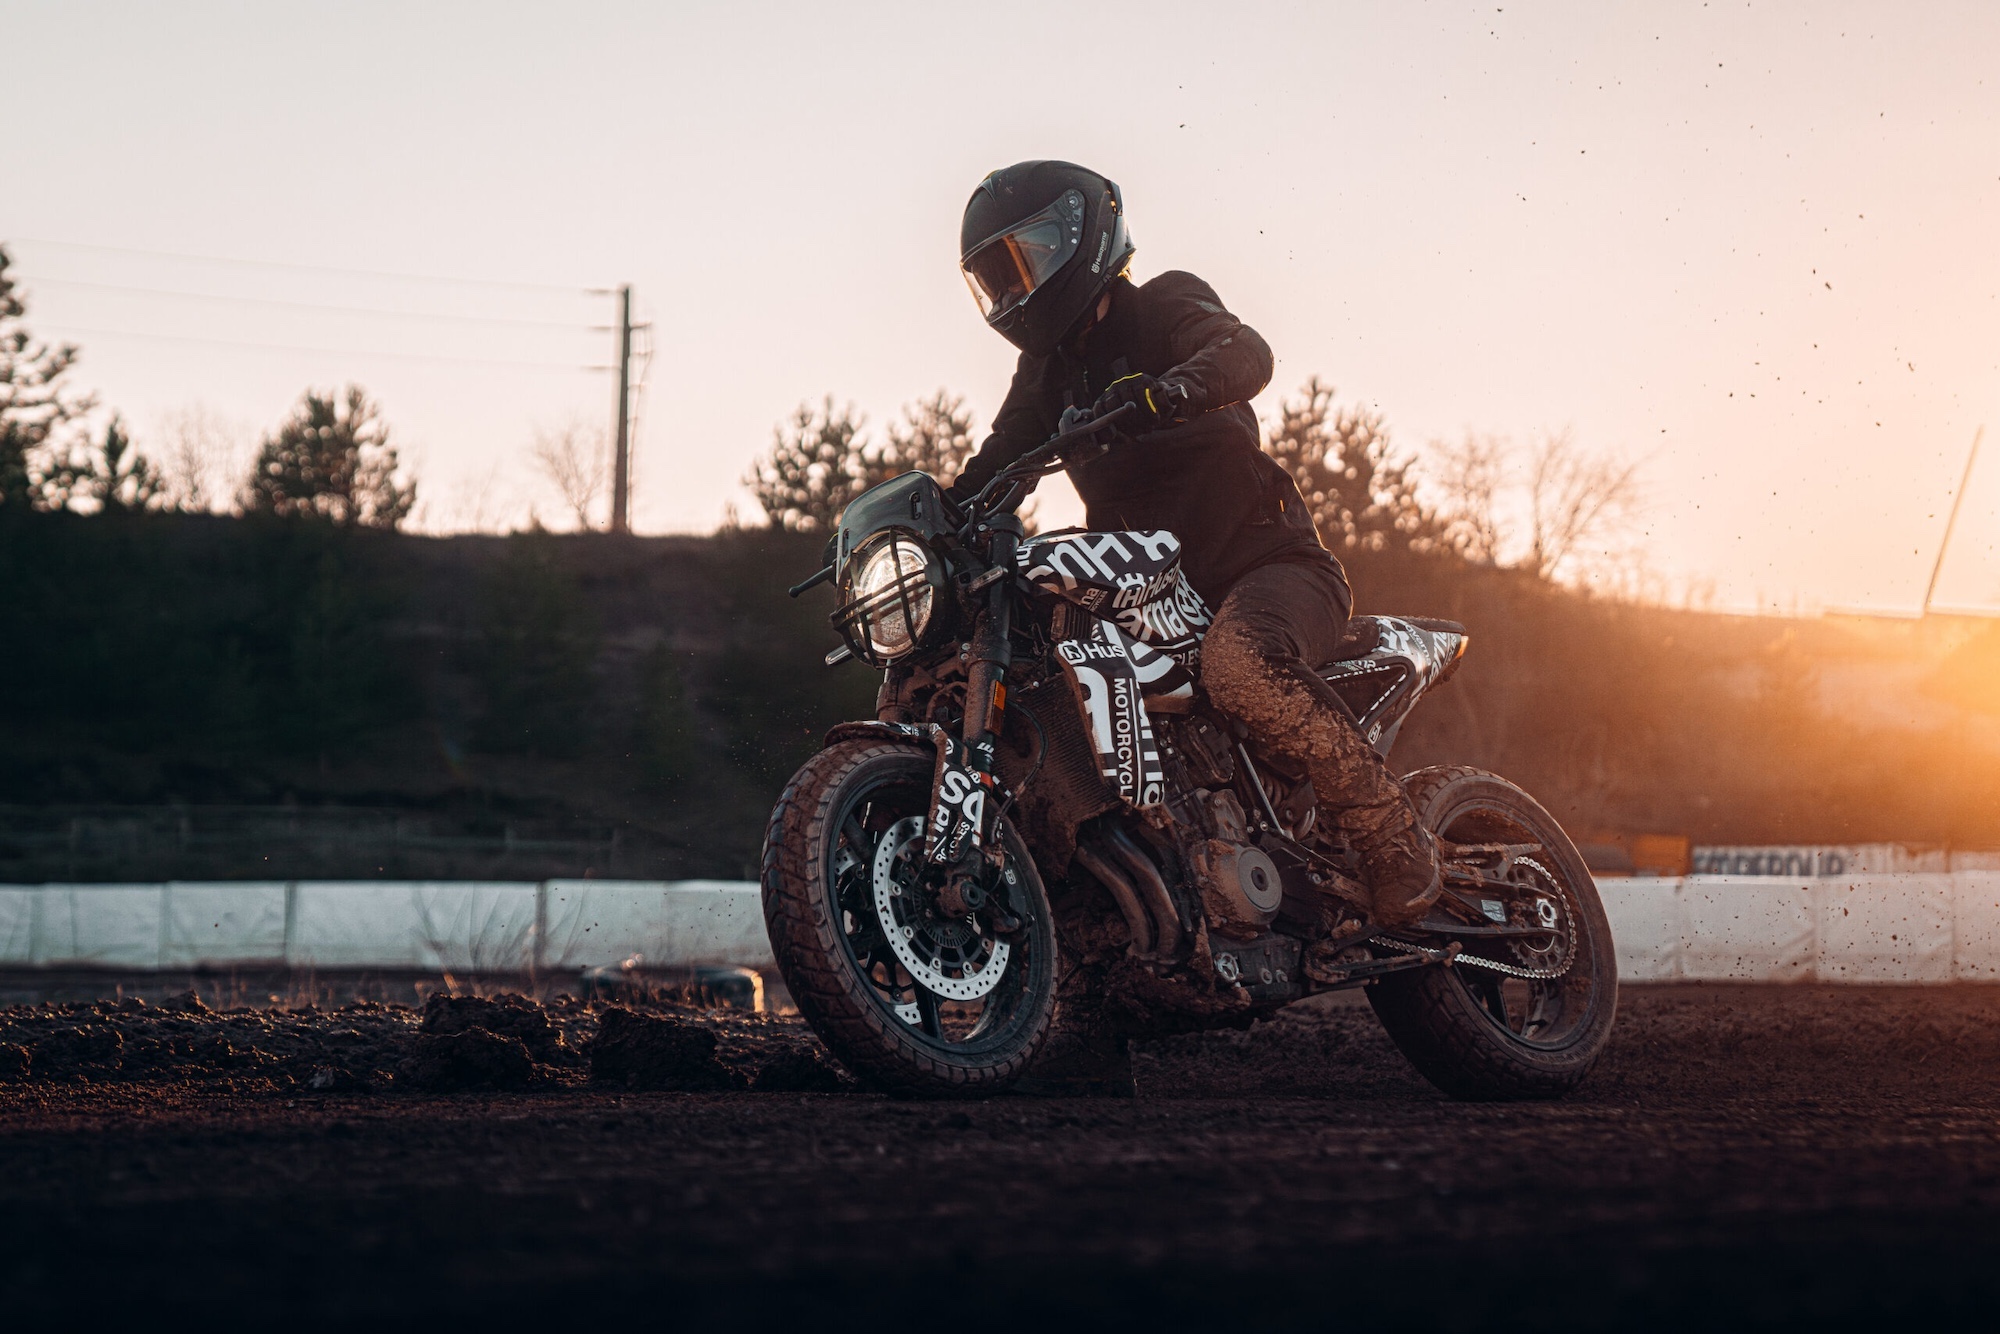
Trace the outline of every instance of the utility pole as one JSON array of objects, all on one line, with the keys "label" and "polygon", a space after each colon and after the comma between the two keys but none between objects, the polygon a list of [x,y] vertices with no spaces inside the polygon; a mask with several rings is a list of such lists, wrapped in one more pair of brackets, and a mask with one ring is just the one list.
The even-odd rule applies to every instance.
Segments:
[{"label": "utility pole", "polygon": [[632,350],[632,290],[630,284],[622,284],[618,290],[620,312],[615,445],[611,529],[614,533],[629,533],[630,447],[630,377]]}]

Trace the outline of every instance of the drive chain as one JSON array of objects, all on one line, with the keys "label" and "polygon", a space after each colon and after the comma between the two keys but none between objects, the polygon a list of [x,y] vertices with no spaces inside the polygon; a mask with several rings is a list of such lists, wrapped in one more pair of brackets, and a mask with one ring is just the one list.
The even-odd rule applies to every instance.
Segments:
[{"label": "drive chain", "polygon": [[[1502,962],[1463,952],[1446,958],[1444,951],[1385,936],[1370,937],[1369,943],[1427,956],[1440,956],[1437,961],[1480,968],[1523,979],[1546,980],[1562,976],[1568,972],[1574,961],[1577,935],[1573,929],[1564,932],[1564,954],[1559,964],[1543,968],[1530,968]],[[1561,897],[1565,911],[1574,919],[1574,908],[1566,890],[1545,867],[1530,858],[1519,859],[1540,871]]]}]

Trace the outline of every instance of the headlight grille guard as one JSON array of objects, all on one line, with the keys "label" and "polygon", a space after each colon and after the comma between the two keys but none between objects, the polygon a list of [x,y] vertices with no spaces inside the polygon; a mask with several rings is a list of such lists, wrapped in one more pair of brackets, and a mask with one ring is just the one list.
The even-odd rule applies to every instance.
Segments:
[{"label": "headlight grille guard", "polygon": [[926,632],[942,618],[944,590],[931,581],[937,559],[924,544],[903,530],[893,528],[858,545],[848,561],[848,567],[840,576],[844,596],[863,559],[886,543],[900,570],[901,548],[906,545],[916,550],[922,561],[916,569],[899,575],[893,582],[864,597],[844,602],[829,616],[832,625],[855,656],[880,669],[908,654],[884,655],[874,648],[868,630],[881,612],[901,607],[905,626],[912,628],[910,652],[915,650],[928,635],[914,632],[918,622],[916,595],[931,587],[931,620]]}]

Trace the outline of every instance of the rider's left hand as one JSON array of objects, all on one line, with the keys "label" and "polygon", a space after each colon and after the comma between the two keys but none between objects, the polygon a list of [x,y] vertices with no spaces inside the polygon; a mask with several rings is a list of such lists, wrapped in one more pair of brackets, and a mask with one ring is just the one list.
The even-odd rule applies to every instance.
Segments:
[{"label": "rider's left hand", "polygon": [[1156,429],[1188,418],[1189,391],[1184,382],[1141,374],[1132,374],[1115,381],[1099,397],[1093,407],[1093,415],[1099,417],[1128,404],[1136,406],[1138,412],[1128,415],[1128,421],[1136,417],[1138,430]]}]

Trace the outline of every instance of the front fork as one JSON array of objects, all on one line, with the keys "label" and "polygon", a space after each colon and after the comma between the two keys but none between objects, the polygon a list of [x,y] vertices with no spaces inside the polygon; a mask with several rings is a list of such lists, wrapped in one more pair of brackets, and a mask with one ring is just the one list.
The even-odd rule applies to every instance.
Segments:
[{"label": "front fork", "polygon": [[1001,790],[994,769],[995,744],[1004,726],[1007,674],[1011,659],[1012,574],[1023,529],[1017,517],[1003,514],[980,524],[980,535],[987,537],[988,571],[972,580],[987,602],[977,613],[968,646],[966,704],[960,740],[940,734],[926,857],[939,874],[943,904],[952,915],[977,909],[987,900],[986,881],[1005,885],[1004,877],[984,874],[1001,868],[1002,856],[991,821],[997,813],[992,798]]}]

